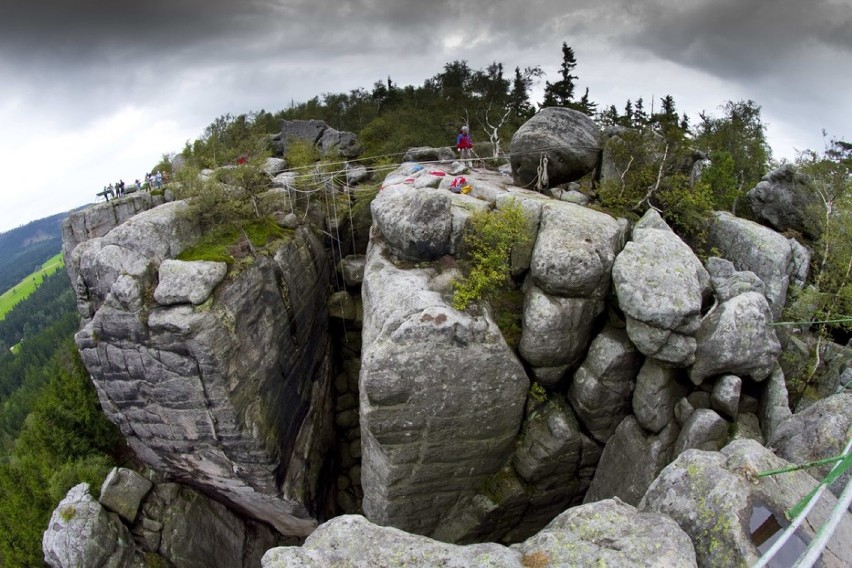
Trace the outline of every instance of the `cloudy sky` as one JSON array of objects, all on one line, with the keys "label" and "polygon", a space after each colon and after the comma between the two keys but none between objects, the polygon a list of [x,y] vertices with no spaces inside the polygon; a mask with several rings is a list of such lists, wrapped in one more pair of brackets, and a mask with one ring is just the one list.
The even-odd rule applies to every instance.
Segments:
[{"label": "cloudy sky", "polygon": [[579,95],[588,86],[593,101],[622,109],[626,100],[673,95],[678,107],[696,122],[699,110],[714,112],[727,100],[755,100],[761,107],[775,157],[793,159],[797,149],[822,148],[822,128],[835,137],[852,138],[852,0],[373,0],[52,0],[24,1],[0,0],[0,159],[0,233],[32,220],[92,202],[97,191],[118,178],[131,181],[152,167],[163,153],[178,151],[218,116],[264,109],[273,112],[321,93],[367,88],[390,75],[397,85],[420,84],[452,60],[463,59],[476,69],[498,60],[507,70],[539,64],[552,82],[556,80],[563,40],[575,49]]}]

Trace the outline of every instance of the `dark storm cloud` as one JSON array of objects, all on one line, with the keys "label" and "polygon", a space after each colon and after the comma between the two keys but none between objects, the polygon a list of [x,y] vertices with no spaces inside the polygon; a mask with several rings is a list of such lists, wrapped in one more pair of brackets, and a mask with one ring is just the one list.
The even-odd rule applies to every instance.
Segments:
[{"label": "dark storm cloud", "polygon": [[829,52],[852,56],[852,3],[848,0],[697,0],[681,2],[658,0],[644,3],[633,3],[628,8],[638,26],[627,36],[631,42],[665,59],[704,70],[720,77],[756,80],[786,68],[791,71],[805,71],[822,63],[819,56]]}]

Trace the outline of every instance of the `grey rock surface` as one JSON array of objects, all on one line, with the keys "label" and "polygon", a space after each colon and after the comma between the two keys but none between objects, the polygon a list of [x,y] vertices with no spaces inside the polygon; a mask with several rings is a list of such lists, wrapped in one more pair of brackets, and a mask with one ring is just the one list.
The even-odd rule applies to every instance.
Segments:
[{"label": "grey rock surface", "polygon": [[641,352],[647,356],[681,367],[689,366],[694,360],[696,345],[694,337],[699,328],[703,298],[709,289],[710,279],[706,271],[690,248],[669,228],[655,210],[649,209],[633,230],[633,240],[628,243],[615,260],[612,271],[613,284],[621,307],[627,319],[629,336]]},{"label": "grey rock surface", "polygon": [[683,425],[673,449],[673,455],[677,456],[689,449],[698,449],[712,451],[717,451],[723,447],[727,441],[728,435],[728,423],[713,410],[703,408],[699,408],[693,411]]},{"label": "grey rock surface", "polygon": [[717,412],[726,419],[732,421],[736,421],[742,388],[742,380],[738,377],[734,375],[724,375],[716,379],[711,394],[711,408]]},{"label": "grey rock surface", "polygon": [[348,255],[341,260],[338,265],[338,270],[343,277],[344,282],[346,286],[353,287],[360,286],[363,280],[366,261],[365,255],[352,254],[354,255]]},{"label": "grey rock surface", "polygon": [[672,451],[679,429],[674,423],[670,423],[658,434],[650,434],[641,427],[634,416],[627,416],[616,429],[614,434],[607,443],[596,468],[595,473],[584,499],[584,503],[588,503],[616,497],[636,507],[650,485],[672,458]]},{"label": "grey rock surface", "polygon": [[547,173],[550,187],[576,180],[594,170],[599,161],[601,148],[600,132],[596,123],[586,115],[572,109],[557,107],[549,107],[543,109],[520,127],[513,136],[509,148],[515,185],[531,189],[535,183],[542,155],[546,155],[548,159]]},{"label": "grey rock surface", "polygon": [[135,519],[143,499],[153,487],[153,483],[138,473],[130,469],[114,467],[110,472],[101,487],[99,501],[103,506],[119,515],[126,523],[132,523]]},{"label": "grey rock surface", "polygon": [[53,568],[69,568],[81,566],[95,566],[107,568],[123,568],[133,566],[133,540],[129,531],[122,523],[117,515],[109,512],[89,494],[89,484],[82,483],[72,488],[54,511],[43,536],[42,545],[45,562]]},{"label": "grey rock surface", "polygon": [[530,270],[532,277],[537,285],[550,294],[568,297],[577,297],[603,299],[609,292],[613,263],[623,244],[624,236],[622,227],[617,220],[606,214],[571,203],[553,201],[545,203],[542,210],[540,227],[533,251]]},{"label": "grey rock surface", "polygon": [[[751,515],[749,520],[759,523],[770,514],[781,520],[783,526],[784,514],[817,487],[818,481],[804,470],[795,471],[753,482],[755,473],[786,468],[793,464],[777,456],[754,440],[746,439],[732,442],[720,451],[726,459],[725,468],[749,482]],[[841,518],[818,563],[828,568],[845,568],[852,557],[852,514],[847,514]],[[805,519],[797,532],[797,536],[804,537],[801,548],[814,539],[818,530],[824,525],[838,501],[827,491],[817,502]],[[797,557],[794,550],[786,554],[780,553],[773,559],[782,565],[793,565]],[[754,525],[744,524],[744,529]]]},{"label": "grey rock surface", "polygon": [[281,158],[271,157],[267,157],[264,164],[262,168],[265,173],[271,177],[274,177],[283,172],[287,168],[287,164],[285,160]]},{"label": "grey rock surface", "polygon": [[372,523],[363,517],[355,515],[344,515],[330,520],[319,527],[305,542],[301,547],[282,547],[271,549],[262,558],[262,568],[325,568],[333,566],[352,568],[372,568],[380,566],[407,566],[461,568],[509,568],[522,566],[522,554],[495,543],[460,546],[439,542],[420,536],[407,533],[392,527],[386,527]]},{"label": "grey rock surface", "polygon": [[624,567],[630,566],[657,567],[685,567],[696,566],[695,552],[690,538],[671,518],[660,514],[639,512],[632,506],[614,498],[571,508],[555,519],[542,532],[511,548],[524,554],[524,566],[537,566],[533,562],[540,561],[545,566],[601,566]]},{"label": "grey rock surface", "polygon": [[772,325],[772,315],[764,296],[755,292],[748,292],[736,296],[718,306],[702,320],[700,329],[696,335],[697,345],[694,364],[689,370],[689,378],[696,384],[701,384],[706,378],[725,373],[747,376],[756,381],[761,381],[767,378],[774,367],[781,348]]},{"label": "grey rock surface", "polygon": [[764,388],[760,402],[758,415],[764,439],[771,440],[776,434],[777,429],[792,416],[789,404],[788,393],[783,372],[777,365],[773,370],[769,378],[764,384]]},{"label": "grey rock surface", "polygon": [[822,232],[822,218],[824,214],[824,206],[817,192],[811,185],[811,181],[808,176],[798,172],[793,164],[785,164],[763,177],[759,183],[747,193],[750,205],[758,220],[769,225],[779,231],[794,230],[814,240],[819,239]]},{"label": "grey rock surface", "polygon": [[[840,393],[818,401],[801,412],[794,414],[787,420],[780,424],[769,439],[769,445],[775,449],[778,456],[792,463],[804,463],[842,454],[852,432],[852,393]],[[852,471],[848,471],[830,487],[838,497],[852,476]],[[813,475],[821,477],[827,475],[833,464],[825,464],[814,469]]]},{"label": "grey rock surface", "polygon": [[488,314],[473,316],[451,309],[442,295],[432,289],[433,270],[399,268],[393,265],[383,242],[374,237],[369,248],[362,292],[364,307],[364,321],[360,385],[363,509],[369,520],[426,536],[447,520],[443,515],[463,497],[473,495],[479,483],[499,470],[511,452],[519,428],[529,383],[522,367]]},{"label": "grey rock surface", "polygon": [[759,554],[746,529],[752,511],[750,483],[746,479],[727,470],[725,456],[716,452],[689,449],[663,470],[658,478],[653,482],[637,507],[639,511],[660,513],[671,517],[692,539],[699,567],[713,568],[751,566],[758,560]]},{"label": "grey rock surface", "polygon": [[[566,298],[547,294],[535,286],[531,286],[525,296],[521,342],[518,350],[525,360],[535,367],[547,368],[576,365],[585,353],[591,339],[591,332],[596,317],[603,311],[604,305],[603,300],[582,298]],[[547,381],[545,386],[555,386],[559,381]]]},{"label": "grey rock surface", "polygon": [[159,266],[159,282],[154,292],[154,298],[161,306],[188,303],[199,305],[208,299],[213,290],[224,278],[227,272],[227,264],[223,262],[197,261],[185,261],[166,259]]},{"label": "grey rock surface", "polygon": [[369,179],[371,175],[366,166],[360,165],[352,165],[347,162],[345,169],[346,180],[348,185],[356,185]]},{"label": "grey rock surface", "polygon": [[403,157],[403,162],[451,162],[456,159],[456,154],[453,147],[419,147],[409,148]]},{"label": "grey rock surface", "polygon": [[798,272],[793,259],[793,251],[788,239],[771,229],[748,220],[736,217],[726,212],[716,212],[708,230],[707,247],[717,249],[723,258],[730,260],[739,271],[751,271],[763,281],[766,287],[765,294],[775,319],[779,318],[786,301],[786,296],[791,274]]},{"label": "grey rock surface", "polygon": [[687,393],[686,387],[677,381],[678,370],[665,366],[653,359],[647,358],[642,365],[637,376],[632,399],[632,410],[637,422],[645,429],[654,433],[659,432],[675,418],[675,408],[678,403]]},{"label": "grey rock surface", "polygon": [[706,267],[711,278],[711,282],[718,302],[724,302],[740,294],[748,292],[755,292],[765,295],[766,287],[762,280],[751,271],[737,271],[731,261],[717,257],[710,257],[707,262]]},{"label": "grey rock surface", "polygon": [[591,341],[586,357],[573,376],[566,395],[583,425],[598,442],[605,443],[612,435],[618,425],[630,412],[634,385],[641,362],[641,355],[632,344],[624,330],[608,326]]},{"label": "grey rock surface", "polygon": [[95,385],[104,411],[119,427],[136,454],[148,465],[226,499],[286,534],[307,535],[317,524],[309,512],[317,500],[315,480],[331,437],[330,372],[326,307],[327,267],[322,243],[305,227],[268,256],[262,255],[218,286],[209,306],[180,305],[164,307],[147,304],[158,266],[191,242],[197,228],[190,219],[177,214],[183,204],[173,203],[142,213],[104,236],[76,248],[88,247],[79,257],[78,303],[86,303],[94,312],[76,336],[78,348]]},{"label": "grey rock surface", "polygon": [[416,261],[423,260],[433,260],[450,252],[450,237],[452,229],[451,200],[448,194],[440,192],[422,192],[405,185],[393,185],[382,190],[372,202],[371,209],[375,228],[377,228],[393,253],[406,260]]}]

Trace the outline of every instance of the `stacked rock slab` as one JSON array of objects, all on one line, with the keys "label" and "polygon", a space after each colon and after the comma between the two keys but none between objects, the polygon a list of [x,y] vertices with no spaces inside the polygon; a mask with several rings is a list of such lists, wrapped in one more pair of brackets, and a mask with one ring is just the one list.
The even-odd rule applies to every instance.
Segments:
[{"label": "stacked rock slab", "polygon": [[136,454],[151,467],[220,497],[252,517],[271,523],[283,534],[306,535],[316,526],[317,479],[331,435],[330,371],[326,311],[327,268],[323,246],[309,230],[301,227],[267,254],[258,254],[252,261],[229,273],[215,263],[186,263],[172,259],[200,236],[200,228],[183,211],[186,204],[175,202],[139,214],[105,235],[79,244],[71,253],[83,325],[75,340],[108,417],[119,426]]},{"label": "stacked rock slab", "polygon": [[452,309],[441,275],[433,268],[408,268],[393,258],[429,260],[449,250],[452,221],[448,193],[435,189],[419,194],[412,187],[396,184],[380,192],[372,205],[374,224],[362,284],[364,316],[360,385],[363,509],[369,520],[426,536],[464,512],[451,510],[460,501],[471,497],[479,484],[506,463],[518,432],[529,383],[522,367],[489,314],[473,315]]}]

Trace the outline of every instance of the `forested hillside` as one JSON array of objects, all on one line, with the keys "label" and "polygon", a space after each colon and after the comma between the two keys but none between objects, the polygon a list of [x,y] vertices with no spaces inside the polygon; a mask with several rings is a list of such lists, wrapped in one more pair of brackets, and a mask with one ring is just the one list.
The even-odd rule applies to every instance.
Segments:
[{"label": "forested hillside", "polygon": [[62,213],[31,222],[21,227],[0,234],[0,292],[7,290],[26,276],[35,270],[48,259],[61,251],[61,236],[60,223],[68,214]]}]

